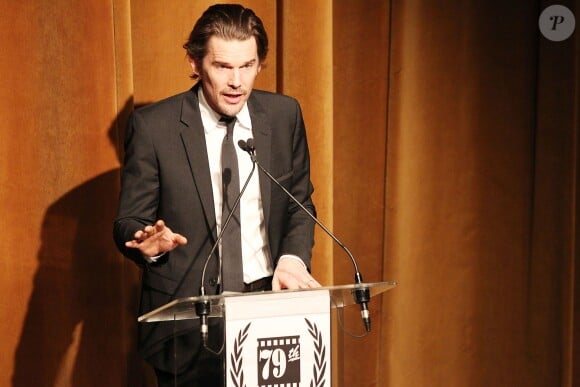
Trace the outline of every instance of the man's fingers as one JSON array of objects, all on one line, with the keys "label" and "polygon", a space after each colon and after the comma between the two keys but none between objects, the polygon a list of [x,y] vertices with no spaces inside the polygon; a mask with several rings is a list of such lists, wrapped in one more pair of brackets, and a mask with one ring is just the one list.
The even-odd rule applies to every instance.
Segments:
[{"label": "man's fingers", "polygon": [[149,237],[152,236],[158,232],[158,230],[156,226],[146,226],[144,229],[144,231]]},{"label": "man's fingers", "polygon": [[161,232],[163,231],[166,226],[163,220],[159,220],[153,225],[154,233]]},{"label": "man's fingers", "polygon": [[309,277],[305,277],[304,279],[300,281],[299,286],[301,288],[314,288],[322,286],[312,277],[310,275]]},{"label": "man's fingers", "polygon": [[180,234],[174,234],[174,242],[179,245],[183,245],[187,244],[187,238]]},{"label": "man's fingers", "polygon": [[165,224],[162,220],[158,220],[154,225],[149,225],[145,226],[142,230],[138,230],[134,235],[135,240],[141,242],[149,238],[158,233],[162,232],[165,228]]},{"label": "man's fingers", "polygon": [[289,289],[301,289],[316,288],[321,286],[306,269],[302,262],[292,259],[284,258],[279,261],[274,273],[272,289],[274,290]]},{"label": "man's fingers", "polygon": [[143,237],[144,232],[142,230],[138,230],[140,231],[135,232],[134,237],[135,240],[141,240]]},{"label": "man's fingers", "polygon": [[134,240],[130,241],[127,241],[125,244],[126,247],[131,248],[136,248],[138,247],[138,243]]},{"label": "man's fingers", "polygon": [[321,287],[321,284],[313,278],[310,278],[307,282],[307,287],[310,288],[314,288]]},{"label": "man's fingers", "polygon": [[134,235],[134,239],[139,242],[141,242],[149,238],[153,235],[155,234],[155,228],[151,226],[147,226],[142,230],[138,230]]},{"label": "man's fingers", "polygon": [[272,284],[272,290],[291,289],[304,289],[321,287],[320,283],[311,277],[297,276],[290,273],[277,273],[279,274],[274,276]]}]

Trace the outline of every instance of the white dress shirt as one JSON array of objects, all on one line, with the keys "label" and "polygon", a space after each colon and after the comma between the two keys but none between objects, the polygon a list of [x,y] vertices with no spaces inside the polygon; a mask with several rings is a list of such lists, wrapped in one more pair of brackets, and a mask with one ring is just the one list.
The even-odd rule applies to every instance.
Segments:
[{"label": "white dress shirt", "polygon": [[[258,170],[256,168],[239,204],[240,210],[243,274],[245,283],[250,283],[261,278],[273,275],[273,271],[264,220]],[[226,133],[226,127],[224,123],[220,122],[221,116],[210,108],[200,87],[198,94],[201,117],[204,128],[212,185],[218,236],[221,229],[222,221],[222,180],[221,151],[223,139]],[[252,137],[252,125],[247,102],[236,116],[237,119],[233,131],[233,143],[237,144],[239,140],[246,140]],[[236,150],[238,161],[240,185],[240,190],[246,181],[252,169],[252,162],[249,155],[236,145]]]}]

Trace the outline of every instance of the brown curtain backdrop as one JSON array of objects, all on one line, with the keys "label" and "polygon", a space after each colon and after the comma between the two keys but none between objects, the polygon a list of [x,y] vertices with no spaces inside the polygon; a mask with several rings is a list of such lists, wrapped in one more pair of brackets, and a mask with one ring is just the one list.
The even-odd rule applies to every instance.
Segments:
[{"label": "brown curtain backdrop", "polygon": [[[312,171],[318,215],[354,253],[366,282],[397,281],[399,286],[370,302],[373,331],[361,339],[362,324],[356,306],[333,317],[333,386],[572,386],[580,383],[578,269],[578,180],[580,45],[577,32],[565,42],[549,42],[538,31],[538,17],[549,1],[311,0],[243,0],[264,20],[272,47],[256,87],[292,95],[302,103],[312,155]],[[111,225],[116,209],[123,130],[131,109],[190,88],[189,68],[182,45],[197,18],[213,1],[190,0],[28,1],[0,3],[0,33],[3,56],[0,60],[0,228],[2,315],[0,386],[155,386],[153,375],[134,352],[139,271],[116,252],[111,239]],[[346,254],[318,229],[313,272],[324,285],[353,283],[353,269]],[[559,1],[579,16],[580,0]]]},{"label": "brown curtain backdrop", "polygon": [[[548,5],[530,2],[462,2],[444,5],[429,1],[392,2],[386,194],[385,275],[396,279],[401,285],[385,298],[382,320],[387,370],[381,385],[542,386],[572,386],[574,351],[572,340],[577,323],[574,319],[574,270],[577,253],[575,246],[578,149],[578,35],[564,42],[549,42],[538,33],[537,22],[540,11]],[[573,10],[579,3],[567,3]]]}]

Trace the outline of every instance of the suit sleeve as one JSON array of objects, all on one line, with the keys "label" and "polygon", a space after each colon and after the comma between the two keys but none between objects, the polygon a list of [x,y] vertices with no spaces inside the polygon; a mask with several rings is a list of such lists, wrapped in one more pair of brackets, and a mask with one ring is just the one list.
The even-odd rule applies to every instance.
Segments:
[{"label": "suit sleeve", "polygon": [[[310,159],[305,127],[300,107],[296,101],[295,106],[294,124],[292,140],[292,160],[293,174],[290,192],[312,215],[316,216],[315,208],[311,196],[314,190],[313,186],[310,179]],[[301,258],[310,270],[311,264],[312,250],[314,243],[314,221],[293,201],[289,201],[287,217],[287,221],[280,247],[280,256],[287,254],[295,255]]]},{"label": "suit sleeve", "polygon": [[113,231],[114,240],[118,248],[125,256],[142,265],[146,263],[142,255],[138,250],[125,247],[125,242],[133,239],[134,233],[147,225],[151,225],[156,221],[159,198],[159,174],[155,148],[144,122],[137,111],[132,114],[129,121],[125,139],[125,159],[122,171],[121,188],[117,218],[114,222]]}]

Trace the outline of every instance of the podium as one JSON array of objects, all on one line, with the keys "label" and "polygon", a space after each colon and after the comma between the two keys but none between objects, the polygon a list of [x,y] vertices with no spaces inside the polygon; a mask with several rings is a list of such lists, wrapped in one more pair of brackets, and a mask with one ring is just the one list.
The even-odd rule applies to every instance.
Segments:
[{"label": "podium", "polygon": [[377,282],[323,287],[308,289],[258,292],[254,293],[227,293],[209,296],[187,297],[174,300],[137,318],[140,323],[163,322],[198,319],[196,308],[201,302],[209,306],[208,318],[225,319],[223,336],[225,340],[225,386],[230,387],[248,387],[252,386],[268,387],[331,386],[331,335],[330,312],[332,308],[342,308],[357,303],[357,295],[364,294],[367,300],[395,287],[396,282]]}]

